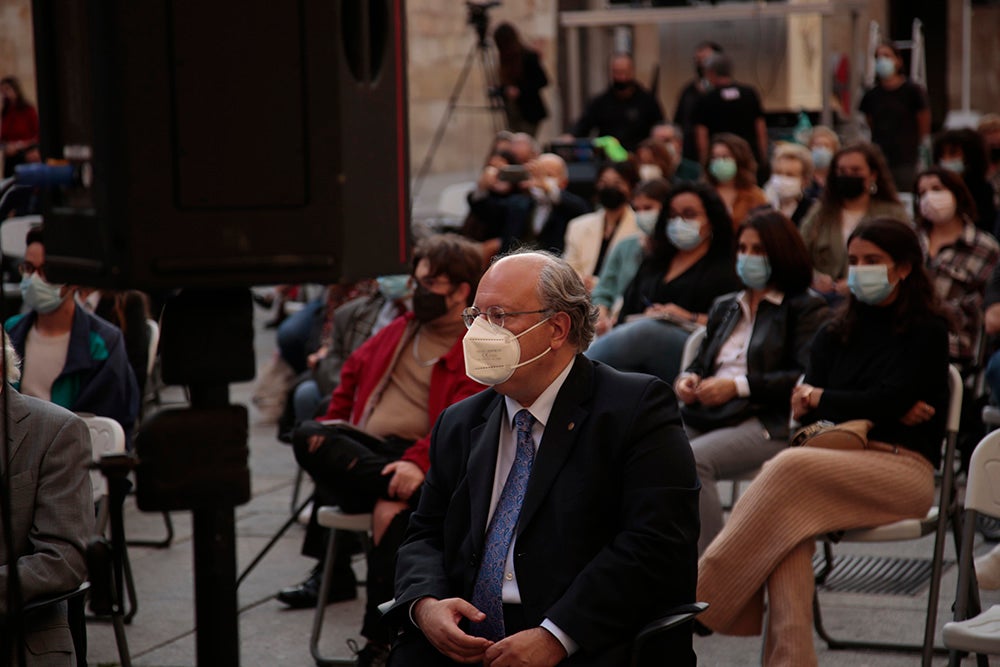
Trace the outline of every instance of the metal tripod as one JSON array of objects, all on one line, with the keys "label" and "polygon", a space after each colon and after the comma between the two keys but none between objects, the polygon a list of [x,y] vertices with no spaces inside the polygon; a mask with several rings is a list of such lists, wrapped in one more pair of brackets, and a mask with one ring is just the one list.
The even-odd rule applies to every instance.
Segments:
[{"label": "metal tripod", "polygon": [[[505,128],[507,121],[503,98],[499,90],[499,82],[496,66],[496,58],[486,39],[485,24],[481,30],[477,23],[477,39],[473,44],[466,58],[465,62],[449,98],[447,107],[438,125],[427,152],[415,178],[412,193],[413,201],[417,198],[438,149],[443,139],[453,113],[458,108],[474,110],[485,110],[490,114],[494,133],[498,132]],[[486,105],[460,106],[458,102],[473,66],[475,62],[479,62],[486,88]]]}]

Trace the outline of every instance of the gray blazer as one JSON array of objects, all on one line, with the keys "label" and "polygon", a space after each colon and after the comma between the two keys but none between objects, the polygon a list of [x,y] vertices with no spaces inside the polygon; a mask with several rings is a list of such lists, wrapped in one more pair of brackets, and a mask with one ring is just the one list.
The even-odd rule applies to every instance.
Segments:
[{"label": "gray blazer", "polygon": [[[88,469],[91,458],[90,436],[85,423],[72,413],[54,404],[19,394],[7,385],[0,396],[0,430],[2,426],[4,399],[9,409],[8,430],[13,551],[16,555],[24,601],[71,590],[85,580],[87,574],[85,554],[86,544],[94,529],[94,507]],[[25,620],[26,667],[68,667],[76,664],[68,621],[66,602],[33,612]],[[0,538],[0,615],[8,613],[6,595],[10,554]]]}]

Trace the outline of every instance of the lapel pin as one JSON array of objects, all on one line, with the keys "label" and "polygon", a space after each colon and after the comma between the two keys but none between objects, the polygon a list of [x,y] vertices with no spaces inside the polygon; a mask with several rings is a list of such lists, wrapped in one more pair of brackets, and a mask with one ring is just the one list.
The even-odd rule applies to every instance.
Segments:
[{"label": "lapel pin", "polygon": [[570,422],[568,425],[568,430],[571,431],[573,430],[575,426],[575,422]]}]

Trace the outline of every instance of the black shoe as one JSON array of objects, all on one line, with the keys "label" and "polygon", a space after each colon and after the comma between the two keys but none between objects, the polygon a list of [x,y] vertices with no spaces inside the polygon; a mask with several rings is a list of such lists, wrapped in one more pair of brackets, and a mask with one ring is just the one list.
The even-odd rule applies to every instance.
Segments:
[{"label": "black shoe", "polygon": [[697,635],[703,637],[707,637],[712,635],[715,632],[709,628],[699,621],[694,619],[693,624],[693,632]]},{"label": "black shoe", "polygon": [[355,653],[357,662],[356,663],[357,667],[386,667],[390,651],[388,646],[368,641],[365,646],[358,651],[357,644],[352,638],[346,641],[351,650]]},{"label": "black shoe", "polygon": [[[309,577],[298,586],[282,589],[275,597],[290,608],[298,609],[315,607],[318,600],[322,574],[322,569],[318,567],[312,571]],[[327,598],[327,604],[357,599],[357,583],[352,572],[349,579],[345,576],[335,578],[331,585]]]}]

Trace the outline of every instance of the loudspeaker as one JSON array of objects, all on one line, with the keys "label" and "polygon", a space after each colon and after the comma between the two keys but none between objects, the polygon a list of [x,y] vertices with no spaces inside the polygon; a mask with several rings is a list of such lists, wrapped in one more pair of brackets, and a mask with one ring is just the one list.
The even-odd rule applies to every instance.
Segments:
[{"label": "loudspeaker", "polygon": [[166,288],[185,286],[217,287],[267,283],[330,282],[404,271],[409,249],[409,197],[404,0],[141,0],[33,0],[33,11],[43,157],[64,157],[75,166],[75,184],[48,190],[43,199],[48,273],[55,281],[106,287]]}]

